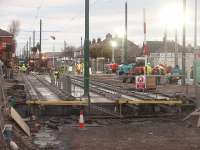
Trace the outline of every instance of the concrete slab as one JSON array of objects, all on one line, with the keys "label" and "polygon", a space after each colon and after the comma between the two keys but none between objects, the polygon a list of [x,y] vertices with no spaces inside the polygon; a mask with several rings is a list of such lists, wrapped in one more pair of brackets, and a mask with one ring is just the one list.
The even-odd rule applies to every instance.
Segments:
[{"label": "concrete slab", "polygon": [[[92,103],[114,103],[113,101],[103,97],[102,96],[92,92],[90,92],[90,98]],[[78,86],[72,85],[72,90],[71,88],[72,92],[72,96],[77,97],[75,98],[79,98],[83,96],[84,92],[83,88],[82,88]],[[47,75],[45,75],[44,78],[46,81],[50,82],[50,77]]]},{"label": "concrete slab", "polygon": [[29,127],[25,122],[23,119],[16,110],[12,107],[11,108],[10,113],[13,120],[15,120],[15,121],[28,136],[31,136],[30,128]]},{"label": "concrete slab", "polygon": [[54,99],[59,99],[59,97],[57,96],[52,92],[48,89],[44,87],[37,87],[36,89],[41,93],[43,97],[49,100]]}]

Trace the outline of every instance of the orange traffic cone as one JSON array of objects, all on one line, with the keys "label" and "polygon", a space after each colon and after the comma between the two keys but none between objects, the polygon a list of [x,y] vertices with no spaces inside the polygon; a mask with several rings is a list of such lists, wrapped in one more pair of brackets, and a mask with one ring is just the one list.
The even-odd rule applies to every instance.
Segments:
[{"label": "orange traffic cone", "polygon": [[79,128],[82,129],[86,126],[84,124],[83,111],[80,111],[80,115],[79,124]]}]

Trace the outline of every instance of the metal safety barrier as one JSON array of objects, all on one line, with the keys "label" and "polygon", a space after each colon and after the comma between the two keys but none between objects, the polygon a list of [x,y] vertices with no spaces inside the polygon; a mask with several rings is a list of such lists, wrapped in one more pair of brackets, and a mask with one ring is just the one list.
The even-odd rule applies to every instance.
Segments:
[{"label": "metal safety barrier", "polygon": [[72,89],[71,91],[72,87],[72,84],[71,77],[66,75],[58,79],[57,79],[52,75],[50,75],[51,80],[51,84],[64,92],[69,96],[73,95],[72,94]]}]

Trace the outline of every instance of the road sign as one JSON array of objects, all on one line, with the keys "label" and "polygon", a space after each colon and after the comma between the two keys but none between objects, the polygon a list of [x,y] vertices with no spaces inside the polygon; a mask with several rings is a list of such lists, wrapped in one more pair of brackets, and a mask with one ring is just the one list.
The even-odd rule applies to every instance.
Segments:
[{"label": "road sign", "polygon": [[146,84],[145,80],[146,80],[145,76],[136,76],[136,89],[140,90],[144,90],[145,88],[145,82]]}]

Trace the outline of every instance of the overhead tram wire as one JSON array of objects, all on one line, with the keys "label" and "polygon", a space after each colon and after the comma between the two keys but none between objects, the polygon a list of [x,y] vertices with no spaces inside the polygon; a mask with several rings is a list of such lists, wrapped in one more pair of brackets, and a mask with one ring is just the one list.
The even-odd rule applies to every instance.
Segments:
[{"label": "overhead tram wire", "polygon": [[[42,7],[44,4],[45,0],[41,0],[40,4],[39,5],[36,9],[36,15],[34,16],[33,23],[33,28],[35,25],[37,20],[39,15],[40,15],[40,11]],[[32,36],[32,34],[28,36],[28,37]],[[29,30],[29,32],[30,32],[30,31]],[[33,31],[32,30],[32,32],[33,32]],[[24,31],[24,33],[25,33],[25,32]]]},{"label": "overhead tram wire", "polygon": [[[82,15],[76,15],[70,18],[66,24],[65,22],[65,25],[70,24],[77,19],[84,16],[84,14],[80,14]],[[97,3],[99,1],[95,0],[94,1],[93,0],[91,4],[90,2],[90,9],[94,8],[94,7]],[[67,32],[73,28],[74,27],[70,27],[64,30],[63,31],[63,32]],[[84,9],[80,11],[80,13],[84,11]]]},{"label": "overhead tram wire", "polygon": [[[37,8],[35,18],[34,16],[33,26],[35,26],[36,22],[39,17],[41,9],[44,4],[45,0],[41,0],[41,3],[40,4]],[[68,24],[67,22],[66,25],[71,23],[77,19],[84,16],[85,15],[76,15],[72,17],[68,20]],[[91,2],[90,5],[90,9],[93,9],[94,7],[99,1],[95,0]],[[62,32],[66,32],[65,33],[72,29],[74,27],[70,27],[70,28],[65,29],[67,30],[62,30]],[[23,31],[26,32],[32,32],[30,31]],[[81,12],[85,10],[84,9],[82,10],[81,11]],[[111,0],[107,0],[105,1],[109,1]],[[56,30],[55,32],[57,32]]]},{"label": "overhead tram wire", "polygon": [[40,15],[40,13],[41,9],[44,4],[45,0],[41,0],[41,2],[39,6],[37,8],[35,17],[33,25],[34,23],[34,26],[36,22]]},{"label": "overhead tram wire", "polygon": [[[70,24],[77,19],[84,16],[84,14],[80,14],[82,15],[76,15],[70,18],[65,25],[69,25]],[[101,1],[93,0],[90,4],[90,9],[92,10],[97,3]],[[70,28],[67,28],[61,32],[65,32],[65,33],[70,31],[73,27],[68,27]],[[106,2],[113,1],[111,0],[103,0]],[[84,10],[84,9],[80,11],[81,12],[85,11]],[[125,0],[121,0],[123,1]]]}]

